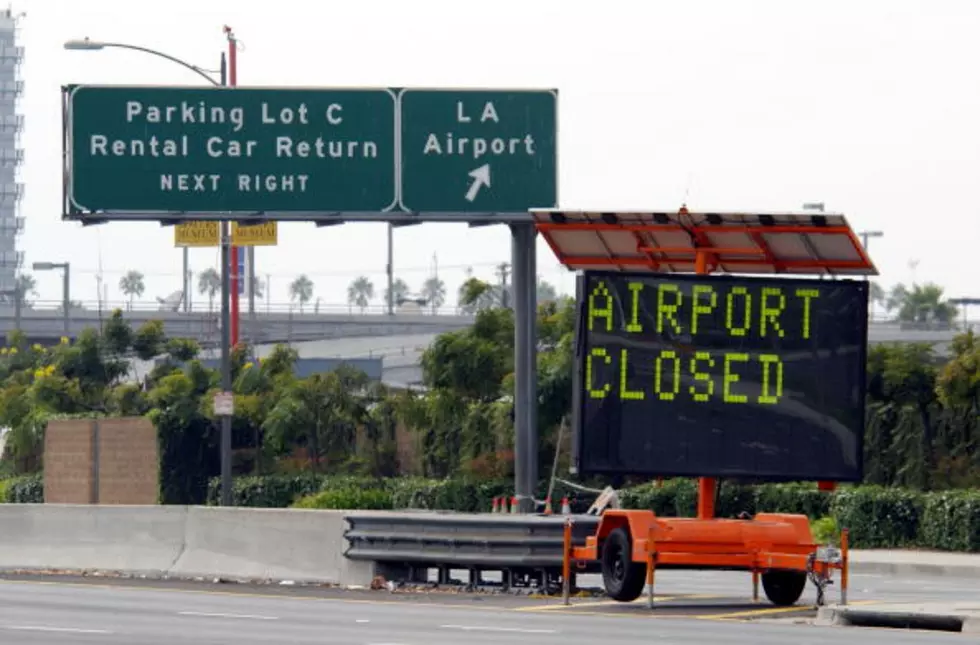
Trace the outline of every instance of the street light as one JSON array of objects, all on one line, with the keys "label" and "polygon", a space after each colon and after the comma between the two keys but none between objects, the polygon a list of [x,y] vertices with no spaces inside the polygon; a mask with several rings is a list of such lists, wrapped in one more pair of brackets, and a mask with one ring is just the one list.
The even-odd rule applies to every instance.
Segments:
[{"label": "street light", "polygon": [[[162,52],[141,46],[122,43],[95,41],[87,38],[69,40],[64,43],[64,49],[72,51],[98,51],[108,48],[124,49],[142,52],[168,60],[189,70],[208,81],[212,85],[219,86],[223,84],[212,77],[214,71],[207,70]],[[182,285],[183,283],[184,311],[189,311],[190,270],[189,265],[189,248],[185,246],[182,250],[183,270]]]},{"label": "street light", "polygon": [[883,231],[875,230],[869,231],[862,231],[857,234],[861,237],[863,246],[867,252],[869,243],[869,238],[879,238],[884,236]]},{"label": "street light", "polygon": [[71,338],[70,327],[70,262],[59,263],[51,262],[35,262],[33,265],[33,271],[63,270],[63,295],[64,333],[67,338]]},{"label": "street light", "polygon": [[[230,227],[228,221],[221,221],[221,267],[222,281],[221,296],[222,300],[221,315],[222,319],[221,376],[223,392],[230,392],[232,388],[230,360],[231,342],[230,303],[231,296],[230,281],[231,264],[230,251]],[[63,43],[66,50],[85,51],[101,50],[107,48],[117,48],[137,51],[168,60],[193,72],[215,86],[227,86],[226,56],[222,53],[219,73],[221,80],[215,80],[211,75],[212,71],[204,69],[160,51],[136,45],[96,41],[86,38],[82,40],[70,40]],[[231,415],[221,414],[221,505],[230,506],[232,502],[231,453]],[[187,309],[188,295],[190,290],[189,277],[189,248],[183,247],[183,277],[185,310]]]}]

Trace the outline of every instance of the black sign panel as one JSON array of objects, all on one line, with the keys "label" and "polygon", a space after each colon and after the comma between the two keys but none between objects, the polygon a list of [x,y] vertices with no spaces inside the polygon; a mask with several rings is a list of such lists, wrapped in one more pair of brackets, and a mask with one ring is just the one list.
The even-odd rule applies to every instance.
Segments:
[{"label": "black sign panel", "polygon": [[579,308],[575,394],[577,471],[587,474],[744,477],[778,480],[858,481],[862,478],[868,293],[867,282],[722,276],[632,274],[587,272],[579,278]]}]

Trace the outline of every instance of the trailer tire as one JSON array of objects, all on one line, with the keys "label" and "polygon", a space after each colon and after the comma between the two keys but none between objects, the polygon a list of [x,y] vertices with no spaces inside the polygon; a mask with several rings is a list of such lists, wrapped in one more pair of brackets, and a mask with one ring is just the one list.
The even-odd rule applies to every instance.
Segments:
[{"label": "trailer tire", "polygon": [[774,570],[762,574],[762,583],[764,591],[767,597],[774,605],[782,607],[794,605],[800,598],[805,588],[807,577],[805,572],[785,570]]},{"label": "trailer tire", "polygon": [[625,528],[619,527],[610,532],[603,543],[601,558],[601,565],[604,587],[608,596],[617,601],[624,602],[630,602],[638,598],[642,593],[646,576],[646,564],[632,562],[632,546],[629,534]]}]

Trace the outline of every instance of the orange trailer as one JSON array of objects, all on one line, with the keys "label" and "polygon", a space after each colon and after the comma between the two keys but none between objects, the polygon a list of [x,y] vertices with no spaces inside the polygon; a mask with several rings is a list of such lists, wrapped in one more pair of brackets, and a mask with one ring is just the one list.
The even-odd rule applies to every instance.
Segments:
[{"label": "orange trailer", "polygon": [[[677,212],[592,212],[546,209],[532,210],[536,226],[561,263],[572,270],[624,272],[711,274],[715,272],[780,275],[859,276],[877,275],[877,271],[843,215],[819,213],[692,213],[684,206]],[[759,580],[768,599],[778,607],[797,603],[809,578],[818,586],[818,602],[822,602],[824,585],[829,584],[834,570],[840,570],[842,599],[846,603],[847,565],[847,533],[843,531],[840,550],[823,548],[814,543],[807,516],[761,512],[750,518],[724,519],[715,518],[716,478],[699,477],[697,518],[657,517],[652,511],[612,509],[603,511],[596,533],[580,548],[566,544],[566,582],[571,564],[589,562],[600,565],[606,592],[615,600],[628,602],[638,598],[649,584],[651,597],[656,569],[707,569],[747,571],[752,574],[754,600],[758,595]],[[819,490],[834,490],[834,481],[819,481]]]}]

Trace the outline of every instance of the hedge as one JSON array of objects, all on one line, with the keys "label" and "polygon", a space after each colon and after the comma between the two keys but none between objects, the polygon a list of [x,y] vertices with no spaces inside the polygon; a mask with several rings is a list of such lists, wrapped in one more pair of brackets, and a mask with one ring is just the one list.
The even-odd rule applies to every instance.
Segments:
[{"label": "hedge", "polygon": [[33,474],[11,478],[0,481],[0,502],[7,503],[44,503],[43,474]]}]

